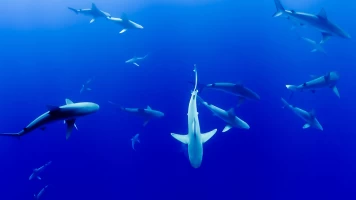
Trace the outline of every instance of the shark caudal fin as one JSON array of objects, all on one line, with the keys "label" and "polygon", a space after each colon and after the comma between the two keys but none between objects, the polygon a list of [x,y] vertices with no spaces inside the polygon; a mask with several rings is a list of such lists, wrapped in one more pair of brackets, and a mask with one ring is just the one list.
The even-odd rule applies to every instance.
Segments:
[{"label": "shark caudal fin", "polygon": [[76,9],[69,7],[68,8],[68,9],[76,13],[77,14],[79,14],[79,11]]},{"label": "shark caudal fin", "polygon": [[285,10],[280,1],[281,0],[274,0],[277,11],[273,14],[273,17],[278,17],[282,15],[285,11]]},{"label": "shark caudal fin", "polygon": [[215,129],[211,131],[206,133],[202,133],[201,135],[202,139],[202,143],[203,143],[207,142],[210,138],[214,136],[217,131],[217,129]]}]

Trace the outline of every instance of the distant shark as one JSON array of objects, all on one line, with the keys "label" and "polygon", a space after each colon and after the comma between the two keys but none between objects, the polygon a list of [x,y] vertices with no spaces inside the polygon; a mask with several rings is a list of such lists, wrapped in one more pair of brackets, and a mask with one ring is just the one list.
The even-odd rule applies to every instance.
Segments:
[{"label": "distant shark", "polygon": [[318,43],[315,41],[308,38],[302,37],[300,38],[313,46],[313,50],[312,48],[311,52],[316,52],[318,51],[323,53],[326,54],[326,52],[322,46],[322,43]]},{"label": "distant shark", "polygon": [[107,17],[108,20],[118,24],[122,26],[124,28],[120,31],[120,35],[121,34],[125,32],[129,29],[143,29],[143,26],[132,21],[128,19],[127,15],[125,13],[123,14],[122,14],[121,18],[109,17]]},{"label": "distant shark", "polygon": [[128,108],[122,107],[110,101],[107,101],[111,104],[115,106],[120,108],[120,110],[125,111],[129,113],[132,113],[140,116],[144,118],[145,120],[143,126],[146,126],[149,121],[154,118],[159,118],[164,117],[164,113],[160,111],[156,110],[154,110],[149,106],[146,107],[148,108]]},{"label": "distant shark", "polygon": [[76,9],[69,7],[67,8],[70,10],[76,13],[77,14],[81,14],[89,16],[93,17],[92,18],[90,22],[91,23],[92,23],[98,18],[106,18],[106,19],[111,17],[112,16],[108,13],[98,9],[96,5],[93,3],[92,2],[92,7],[87,9]]},{"label": "distant shark", "polygon": [[76,118],[84,116],[95,113],[99,110],[99,105],[91,102],[86,102],[72,103],[72,101],[66,100],[67,104],[62,106],[47,106],[49,110],[43,114],[38,117],[29,124],[27,126],[17,133],[0,133],[0,136],[15,136],[19,137],[31,132],[38,128],[44,130],[44,126],[50,123],[61,120],[65,120],[67,127],[67,131],[66,138],[68,139],[75,124]]},{"label": "distant shark", "polygon": [[197,96],[198,101],[200,102],[211,111],[214,115],[218,117],[227,123],[227,124],[223,130],[222,132],[225,132],[229,130],[233,127],[245,129],[249,129],[250,127],[246,122],[237,117],[235,113],[233,108],[227,111],[224,110],[218,107],[208,103],[204,101],[201,97]]},{"label": "distant shark", "polygon": [[48,162],[42,166],[38,168],[33,169],[33,173],[30,175],[29,180],[33,180],[31,179],[38,178],[36,179],[41,180],[41,177],[39,175],[53,162],[51,161]]},{"label": "distant shark", "polygon": [[238,106],[242,104],[245,100],[245,99],[256,100],[260,100],[260,96],[256,93],[242,84],[238,83],[239,84],[234,83],[218,82],[219,83],[203,84],[198,84],[199,86],[199,91],[202,92],[204,88],[205,89],[212,89],[225,92],[239,97],[239,99]]},{"label": "distant shark", "polygon": [[127,63],[131,63],[139,67],[139,64],[137,62],[141,60],[143,60],[147,58],[148,54],[143,57],[139,57],[135,56],[132,58],[124,62]]},{"label": "distant shark", "polygon": [[281,99],[284,105],[283,108],[286,107],[287,107],[293,111],[296,115],[303,119],[306,123],[303,127],[303,129],[306,129],[310,127],[313,127],[322,131],[323,129],[323,128],[315,116],[315,112],[314,111],[308,112],[302,109],[292,105],[288,104],[288,102],[282,98]]},{"label": "distant shark", "polygon": [[137,150],[135,148],[135,144],[138,143],[140,143],[140,139],[139,138],[140,134],[137,133],[136,135],[132,137],[131,141],[132,145],[132,149],[135,150]]},{"label": "distant shark", "polygon": [[39,200],[45,191],[48,187],[48,185],[47,185],[41,189],[37,195],[35,193],[34,196],[34,200]]},{"label": "distant shark", "polygon": [[81,90],[80,89],[80,94],[84,92],[85,91],[91,91],[92,90],[88,85],[95,79],[93,78],[89,78],[91,79],[87,80],[87,82],[83,84]]},{"label": "distant shark", "polygon": [[317,15],[299,12],[297,12],[293,10],[285,10],[280,1],[281,0],[274,0],[276,7],[277,10],[273,16],[273,17],[277,17],[281,16],[296,22],[302,26],[309,26],[315,28],[320,31],[322,35],[322,39],[320,43],[324,43],[326,41],[332,36],[337,36],[342,38],[351,39],[351,36],[335,24],[328,20],[327,14],[326,13],[324,9],[321,9],[321,10]]},{"label": "distant shark", "polygon": [[340,98],[340,95],[338,90],[336,86],[337,81],[338,83],[339,78],[339,74],[336,72],[330,72],[325,75],[299,85],[286,85],[286,88],[294,92],[295,91],[301,91],[308,90],[314,93],[316,92],[316,90],[324,88],[331,88],[335,94],[336,96]]},{"label": "distant shark", "polygon": [[196,102],[198,90],[197,89],[197,72],[196,65],[194,69],[195,75],[195,85],[194,89],[191,94],[191,97],[189,102],[188,111],[187,115],[188,115],[188,135],[183,135],[172,133],[171,134],[175,139],[183,143],[188,145],[188,154],[191,166],[194,168],[199,168],[201,165],[203,157],[203,144],[209,140],[210,138],[214,136],[217,131],[217,128],[207,133],[201,133]]}]

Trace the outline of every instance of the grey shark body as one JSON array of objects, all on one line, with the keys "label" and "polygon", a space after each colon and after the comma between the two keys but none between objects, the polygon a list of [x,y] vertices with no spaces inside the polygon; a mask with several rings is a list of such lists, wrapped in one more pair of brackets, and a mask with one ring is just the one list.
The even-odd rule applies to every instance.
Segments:
[{"label": "grey shark body", "polygon": [[[91,102],[81,102],[77,103],[73,103],[64,105],[59,107],[57,106],[48,106],[49,110],[43,114],[38,117],[29,124],[27,126],[17,133],[0,133],[0,136],[22,136],[27,134],[33,131],[46,125],[52,123],[56,121],[65,120],[67,127],[67,133],[66,138],[68,139],[74,126],[75,126],[75,122],[78,117],[82,117],[96,112],[99,110],[99,105]],[[71,102],[70,100],[68,101],[65,102]]]},{"label": "grey shark body", "polygon": [[296,115],[305,121],[307,123],[303,126],[303,130],[304,129],[311,127],[318,129],[322,131],[323,129],[323,128],[315,116],[315,115],[314,111],[308,112],[302,109],[295,106],[291,105],[285,100],[282,97],[281,99],[283,104],[284,104],[283,108],[286,107],[293,111]]},{"label": "grey shark body", "polygon": [[297,12],[293,10],[285,10],[280,1],[281,0],[274,0],[276,7],[277,10],[273,16],[274,17],[276,17],[281,16],[291,20],[298,23],[303,26],[309,26],[314,28],[318,30],[322,33],[322,37],[321,43],[323,43],[328,40],[331,36],[337,36],[341,38],[351,39],[350,35],[338,26],[330,21],[328,18],[326,13],[324,9],[320,9],[322,10],[316,15],[307,13],[299,12]]},{"label": "grey shark body", "polygon": [[126,14],[122,14],[121,18],[109,17],[107,18],[108,20],[120,25],[121,26],[124,28],[120,31],[120,35],[121,34],[125,32],[130,29],[143,29],[143,26],[132,21],[128,19],[127,15]]},{"label": "grey shark body", "polygon": [[71,10],[77,14],[82,14],[87,16],[91,16],[92,18],[90,22],[91,23],[92,23],[98,18],[107,18],[105,19],[111,18],[111,16],[110,14],[99,9],[97,7],[93,2],[91,8],[83,9],[76,9],[69,7],[67,8],[70,10]]},{"label": "grey shark body", "polygon": [[226,111],[218,107],[208,103],[204,101],[201,97],[197,96],[198,100],[206,107],[216,116],[223,120],[223,121],[227,123],[227,124],[223,130],[222,132],[225,132],[231,129],[232,127],[244,129],[249,129],[250,127],[246,122],[237,117],[234,111],[234,109],[229,109],[231,110]]},{"label": "grey shark body", "polygon": [[138,57],[136,56],[124,62],[127,63],[131,63],[139,67],[139,66],[138,62],[147,58],[148,54],[143,57]]},{"label": "grey shark body", "polygon": [[140,134],[137,133],[134,137],[133,135],[133,138],[131,140],[132,145],[132,149],[135,150],[135,145],[136,143],[140,143],[140,139],[139,138]]},{"label": "grey shark body", "polygon": [[34,200],[39,200],[45,191],[48,187],[48,185],[47,185],[41,189],[37,195],[35,193],[34,196]]},{"label": "grey shark body", "polygon": [[38,178],[36,179],[41,180],[41,177],[39,175],[53,162],[51,161],[48,162],[42,166],[38,168],[33,169],[33,171],[29,178],[29,180],[33,180],[34,178]]},{"label": "grey shark body", "polygon": [[171,133],[173,137],[184,144],[187,144],[188,150],[188,155],[190,163],[193,168],[198,168],[201,166],[203,155],[203,144],[209,140],[216,133],[217,129],[215,129],[207,133],[201,133],[196,102],[198,90],[197,89],[197,71],[195,67],[195,87],[191,95],[188,108],[188,134],[186,135]]},{"label": "grey shark body", "polygon": [[164,117],[164,113],[160,111],[156,110],[154,110],[149,106],[146,107],[148,108],[127,108],[119,106],[116,104],[110,101],[109,102],[110,104],[115,105],[115,106],[120,108],[120,110],[130,113],[132,113],[142,117],[145,119],[143,126],[146,126],[149,121],[154,118],[160,118]]},{"label": "grey shark body", "polygon": [[292,91],[301,91],[308,90],[313,92],[314,94],[316,91],[316,90],[324,88],[331,88],[337,97],[338,96],[340,99],[340,95],[338,90],[336,86],[337,81],[338,83],[339,77],[339,76],[337,72],[330,72],[325,75],[312,80],[299,85],[286,85],[287,89],[291,90]]}]

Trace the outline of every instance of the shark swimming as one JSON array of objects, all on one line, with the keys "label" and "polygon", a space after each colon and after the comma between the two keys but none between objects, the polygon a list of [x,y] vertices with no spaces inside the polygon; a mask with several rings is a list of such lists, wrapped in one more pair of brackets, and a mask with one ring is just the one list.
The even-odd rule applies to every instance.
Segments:
[{"label": "shark swimming", "polygon": [[88,86],[94,79],[94,77],[89,79],[82,85],[81,91],[80,89],[80,94],[81,94],[85,91],[91,91],[92,89]]},{"label": "shark swimming", "polygon": [[130,29],[143,29],[143,26],[132,21],[128,19],[127,15],[125,14],[126,13],[122,14],[121,18],[109,17],[107,17],[108,20],[113,22],[122,26],[123,28],[119,33],[121,34],[125,32]]},{"label": "shark swimming", "polygon": [[303,129],[306,129],[310,127],[313,127],[322,131],[323,131],[323,128],[315,116],[315,112],[314,111],[308,112],[302,109],[295,106],[291,105],[285,100],[282,97],[281,99],[284,105],[283,108],[287,107],[291,110],[299,117],[305,121],[306,123],[303,127]]},{"label": "shark swimming", "polygon": [[39,200],[45,191],[48,187],[48,185],[47,185],[41,189],[37,195],[35,194],[34,193],[34,198],[35,200]]},{"label": "shark swimming", "polygon": [[138,68],[139,66],[140,65],[136,62],[143,60],[147,58],[148,54],[142,57],[139,57],[135,56],[132,58],[124,62],[127,63],[131,63],[137,66]]},{"label": "shark swimming", "polygon": [[315,94],[316,90],[323,88],[331,88],[335,94],[336,96],[340,98],[340,95],[337,87],[336,86],[337,81],[338,83],[339,78],[339,74],[336,72],[330,72],[325,75],[299,85],[286,85],[286,88],[292,91],[292,92],[297,91],[301,91],[308,90]]},{"label": "shark swimming", "polygon": [[107,18],[105,19],[111,18],[111,15],[108,13],[98,9],[96,5],[93,2],[91,8],[85,9],[76,9],[69,7],[67,8],[70,10],[76,13],[77,14],[82,14],[87,16],[91,16],[92,18],[90,22],[91,23],[92,23],[98,18]]},{"label": "shark swimming", "polygon": [[77,118],[92,114],[99,110],[99,105],[91,102],[84,102],[74,103],[71,101],[66,100],[67,104],[62,106],[47,106],[49,110],[38,117],[29,124],[27,126],[17,133],[0,133],[0,136],[15,136],[19,137],[27,134],[39,128],[44,130],[44,126],[50,123],[61,120],[65,120],[67,126],[67,130],[66,139],[68,139],[72,131],[73,127],[75,127],[75,122]]},{"label": "shark swimming", "polygon": [[260,100],[260,96],[256,93],[242,84],[231,83],[217,82],[219,83],[203,84],[198,84],[199,86],[199,91],[202,92],[204,88],[205,89],[212,89],[225,92],[233,95],[239,97],[239,99],[238,106],[242,104],[245,100],[245,99],[254,100]]},{"label": "shark swimming", "polygon": [[332,36],[337,36],[341,38],[350,39],[351,39],[351,36],[346,32],[338,26],[330,21],[327,16],[326,12],[323,8],[317,15],[307,13],[297,12],[293,10],[285,10],[280,1],[281,0],[274,0],[276,7],[277,11],[274,13],[273,17],[277,17],[281,16],[291,20],[297,23],[302,26],[307,26],[312,27],[320,31],[322,35],[322,39],[320,43],[324,43],[326,41]]},{"label": "shark swimming", "polygon": [[31,180],[35,178],[38,178],[36,179],[41,180],[41,177],[39,175],[53,162],[51,161],[48,162],[42,166],[38,168],[33,169],[33,171],[29,178],[29,180]]},{"label": "shark swimming", "polygon": [[322,44],[310,39],[309,38],[301,37],[301,39],[305,41],[314,47],[313,48],[311,51],[312,53],[313,51],[313,53],[318,51],[323,53],[326,54],[326,52],[322,46]]},{"label": "shark swimming", "polygon": [[146,126],[151,119],[156,118],[160,118],[164,117],[164,113],[160,111],[156,110],[154,110],[149,106],[146,107],[148,108],[128,108],[122,107],[110,101],[107,101],[111,104],[119,108],[120,108],[121,111],[125,111],[126,112],[135,114],[140,116],[144,118],[145,120],[143,126]]},{"label": "shark swimming", "polygon": [[193,168],[199,168],[201,165],[203,157],[203,144],[209,140],[210,138],[214,136],[217,131],[217,128],[211,131],[206,133],[201,133],[198,115],[197,106],[197,102],[196,104],[198,90],[197,89],[197,78],[198,80],[196,64],[194,68],[195,76],[195,85],[194,89],[191,94],[191,97],[189,102],[188,111],[187,116],[188,114],[188,134],[184,135],[173,133],[171,133],[172,137],[179,141],[188,146],[188,155],[190,163]]},{"label": "shark swimming", "polygon": [[131,141],[132,145],[132,149],[135,150],[137,150],[135,148],[135,144],[138,143],[140,143],[140,139],[139,138],[140,134],[137,133],[136,135],[132,137]]},{"label": "shark swimming", "polygon": [[226,132],[232,128],[232,127],[244,129],[249,129],[250,127],[246,122],[242,120],[238,117],[236,115],[233,108],[227,111],[224,110],[218,107],[208,103],[201,98],[202,97],[197,96],[198,101],[211,111],[213,114],[221,119],[228,124],[225,127],[222,132]]}]

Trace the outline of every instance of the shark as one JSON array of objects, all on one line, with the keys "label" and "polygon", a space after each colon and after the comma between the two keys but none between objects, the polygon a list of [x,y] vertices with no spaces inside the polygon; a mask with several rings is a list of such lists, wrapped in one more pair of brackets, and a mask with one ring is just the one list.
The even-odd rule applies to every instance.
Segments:
[{"label": "shark", "polygon": [[203,157],[203,144],[213,137],[217,131],[217,128],[211,131],[206,133],[201,133],[198,115],[197,106],[197,96],[198,92],[197,85],[197,78],[198,80],[196,65],[194,65],[195,79],[195,86],[193,91],[192,91],[188,107],[188,114],[187,112],[188,120],[188,134],[184,135],[181,134],[171,133],[172,137],[184,144],[187,144],[188,151],[188,155],[190,163],[193,168],[199,168],[201,165]]},{"label": "shark", "polygon": [[127,63],[131,63],[137,66],[137,67],[141,66],[136,62],[143,60],[147,58],[148,54],[142,57],[139,57],[135,56],[132,58],[124,62]]},{"label": "shark", "polygon": [[81,14],[89,16],[93,17],[92,18],[90,22],[91,23],[92,23],[98,18],[107,18],[105,19],[111,18],[111,14],[110,14],[99,9],[98,8],[93,2],[91,8],[81,9],[76,9],[69,7],[67,8],[70,10],[76,13],[77,14]]},{"label": "shark", "polygon": [[323,47],[322,48],[322,43],[319,42],[319,43],[311,39],[305,37],[301,37],[301,39],[305,41],[314,47],[313,48],[311,51],[312,53],[313,51],[313,53],[318,51],[323,53],[326,54],[327,54]]},{"label": "shark", "polygon": [[29,178],[29,180],[33,180],[34,178],[38,178],[36,179],[41,180],[41,177],[39,175],[53,162],[51,161],[48,162],[42,166],[38,168],[33,169],[33,171]]},{"label": "shark", "polygon": [[197,96],[198,101],[211,111],[213,114],[223,120],[227,124],[223,130],[222,132],[226,132],[232,128],[232,127],[244,129],[250,129],[250,126],[244,121],[235,115],[234,108],[232,108],[227,111],[220,108],[214,105],[210,104],[205,101],[199,96]]},{"label": "shark", "polygon": [[132,149],[135,150],[137,150],[135,148],[135,144],[138,143],[140,143],[140,139],[139,138],[140,134],[138,132],[136,135],[132,137],[131,141],[132,145]]},{"label": "shark", "polygon": [[281,0],[274,0],[277,11],[273,14],[273,17],[280,17],[278,16],[284,17],[293,21],[303,26],[313,27],[321,32],[322,36],[321,44],[328,40],[331,36],[336,36],[341,38],[350,39],[351,39],[351,36],[337,25],[330,21],[328,18],[326,11],[322,8],[318,14],[312,14],[300,12],[297,12],[293,10],[285,10],[280,1]]},{"label": "shark", "polygon": [[117,104],[110,101],[107,101],[111,104],[115,106],[120,108],[121,111],[125,111],[126,112],[135,114],[140,116],[144,118],[145,120],[143,126],[146,126],[151,119],[156,118],[160,118],[164,117],[164,113],[160,111],[156,110],[154,110],[149,106],[146,107],[148,108],[130,108],[122,107],[118,105]]},{"label": "shark", "polygon": [[45,191],[48,187],[48,185],[47,185],[41,189],[37,195],[35,193],[34,196],[34,200],[39,200]]},{"label": "shark", "polygon": [[282,97],[281,99],[283,104],[284,104],[283,108],[287,107],[288,108],[293,111],[296,115],[305,121],[306,123],[303,127],[303,129],[306,129],[310,127],[313,127],[322,131],[323,131],[323,127],[322,126],[317,119],[315,115],[315,111],[313,110],[309,112],[295,106],[291,105],[285,100]]},{"label": "shark", "polygon": [[316,90],[324,88],[331,88],[335,94],[336,96],[340,98],[340,96],[337,86],[336,88],[336,83],[337,83],[339,79],[339,75],[337,72],[333,71],[331,72],[329,72],[325,75],[319,77],[312,80],[299,85],[286,85],[286,88],[292,91],[292,92],[297,91],[303,91],[308,90],[315,94]]},{"label": "shark", "polygon": [[239,101],[237,106],[239,106],[247,99],[252,100],[256,100],[256,101],[260,100],[260,96],[257,93],[240,83],[216,82],[218,83],[203,84],[199,84],[198,83],[200,92],[202,92],[204,88],[205,89],[212,89],[224,92],[239,97]]},{"label": "shark", "polygon": [[123,28],[119,33],[121,34],[125,32],[130,29],[141,29],[145,28],[143,26],[128,19],[127,15],[124,12],[121,16],[121,18],[109,17],[107,17],[108,20],[113,22],[122,26]]},{"label": "shark", "polygon": [[49,111],[44,113],[35,119],[33,121],[20,131],[16,133],[0,133],[0,136],[11,136],[18,137],[23,136],[39,128],[44,131],[46,125],[61,120],[65,120],[67,126],[67,130],[66,139],[68,139],[72,131],[73,127],[75,127],[75,122],[77,118],[89,115],[94,113],[99,110],[99,105],[95,103],[91,102],[70,103],[71,101],[66,100],[69,104],[61,106],[57,106],[47,105]]},{"label": "shark", "polygon": [[85,91],[91,91],[92,89],[88,86],[94,79],[95,78],[91,78],[87,80],[82,86],[81,91],[80,89],[80,94],[81,94]]}]

